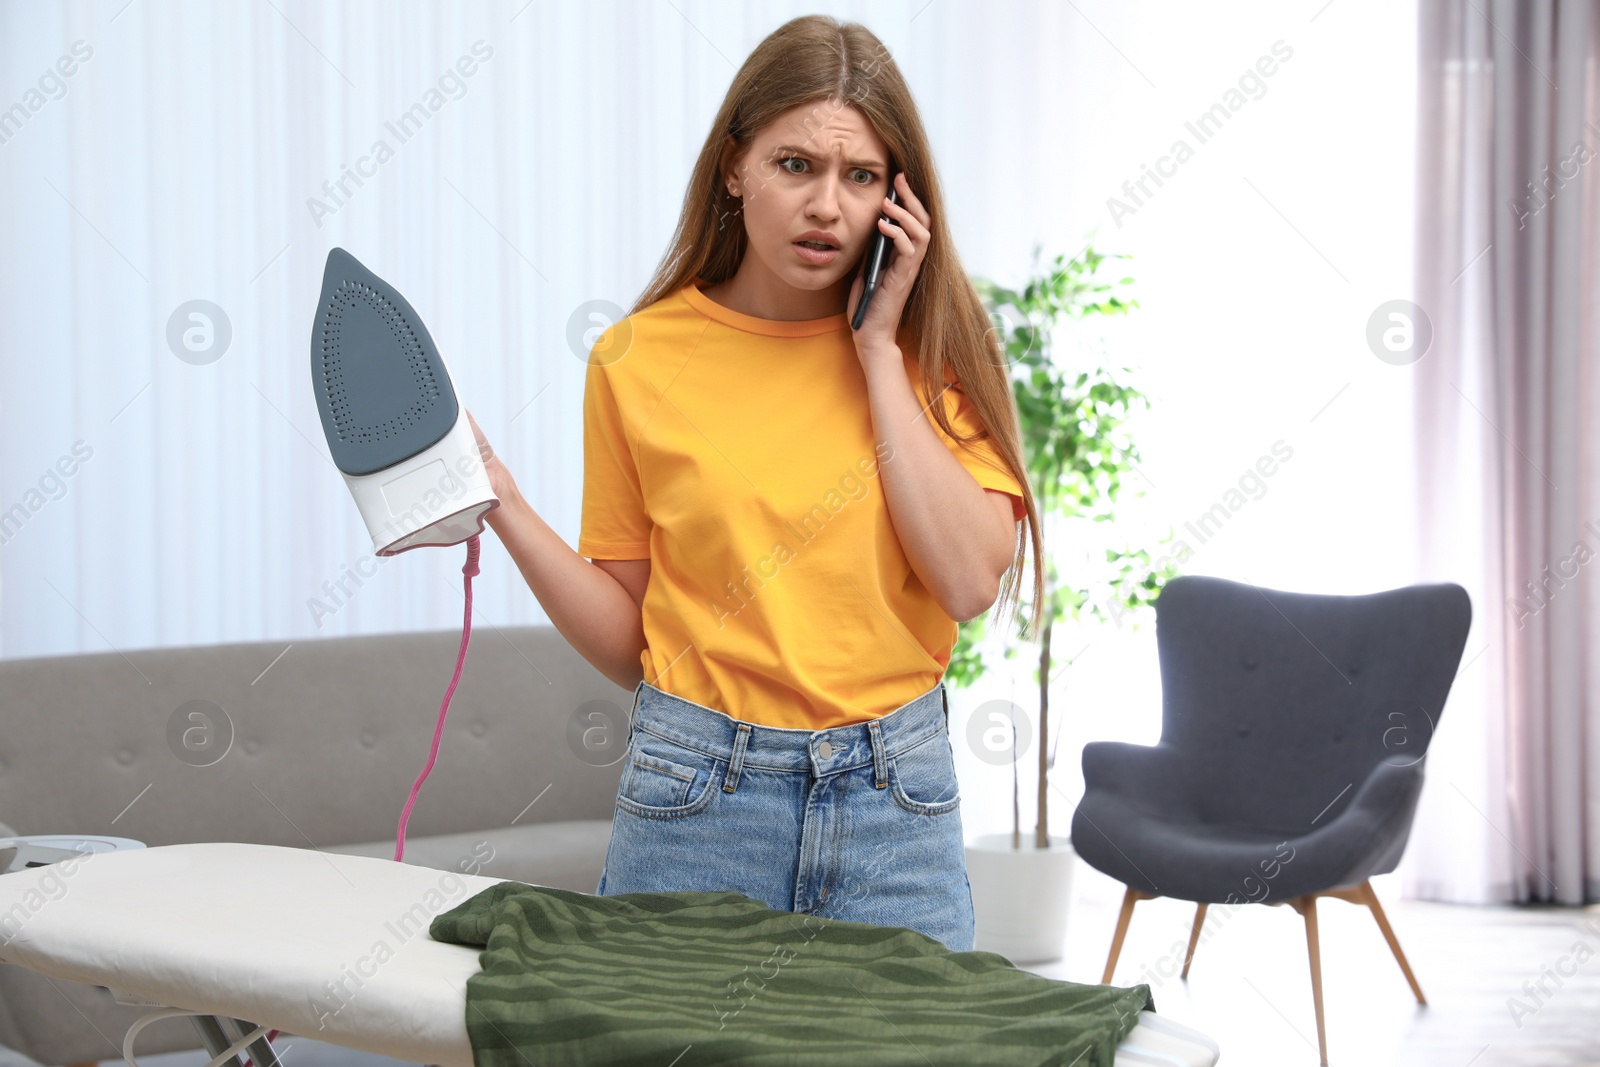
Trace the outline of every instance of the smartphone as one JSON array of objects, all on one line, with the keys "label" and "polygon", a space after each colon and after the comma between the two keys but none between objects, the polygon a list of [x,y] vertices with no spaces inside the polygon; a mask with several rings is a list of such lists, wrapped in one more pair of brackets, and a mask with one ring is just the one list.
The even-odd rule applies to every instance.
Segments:
[{"label": "smartphone", "polygon": [[[864,281],[861,296],[851,324],[853,330],[859,330],[870,302],[877,288],[892,252],[892,238],[879,227],[871,240],[863,257],[862,266]],[[898,204],[898,193],[894,181],[897,172],[891,171],[889,178],[890,191],[888,195],[891,203]],[[880,218],[894,222],[887,214],[880,214]]]}]

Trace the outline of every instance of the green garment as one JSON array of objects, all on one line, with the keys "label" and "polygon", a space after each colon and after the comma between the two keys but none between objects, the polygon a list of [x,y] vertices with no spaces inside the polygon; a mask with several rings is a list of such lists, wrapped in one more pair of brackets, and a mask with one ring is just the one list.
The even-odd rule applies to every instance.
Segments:
[{"label": "green garment", "polygon": [[1148,984],[1123,988],[1050,980],[1020,969],[1003,956],[983,951],[951,952],[936,939],[912,930],[776,910],[738,892],[630,893],[604,897],[508,881],[497,884],[433,919],[429,934],[437,941],[486,947],[466,990],[466,1024],[476,1067],[706,1067],[717,1063],[774,1067],[958,1067],[962,1065],[1112,1067],[1116,1046],[1136,1024],[1138,1011],[1155,1009]]}]

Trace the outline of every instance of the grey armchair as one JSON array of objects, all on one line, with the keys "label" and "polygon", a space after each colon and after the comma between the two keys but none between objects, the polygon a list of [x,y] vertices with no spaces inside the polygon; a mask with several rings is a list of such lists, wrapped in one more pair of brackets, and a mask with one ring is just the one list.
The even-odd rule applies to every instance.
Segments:
[{"label": "grey armchair", "polygon": [[1424,584],[1358,596],[1293,594],[1213,577],[1181,576],[1167,583],[1156,603],[1158,650],[1163,690],[1163,734],[1155,747],[1095,741],[1082,752],[1086,790],[1072,821],[1071,838],[1080,857],[1127,887],[1102,981],[1111,979],[1136,902],[1161,896],[1198,903],[1182,971],[1186,979],[1209,904],[1288,903],[1305,921],[1321,1062],[1327,1064],[1316,913],[1317,897],[1333,896],[1369,907],[1419,1003],[1426,1001],[1370,884],[1370,877],[1394,870],[1403,852],[1423,781],[1424,757],[1461,658],[1471,618],[1470,598],[1458,584]]}]

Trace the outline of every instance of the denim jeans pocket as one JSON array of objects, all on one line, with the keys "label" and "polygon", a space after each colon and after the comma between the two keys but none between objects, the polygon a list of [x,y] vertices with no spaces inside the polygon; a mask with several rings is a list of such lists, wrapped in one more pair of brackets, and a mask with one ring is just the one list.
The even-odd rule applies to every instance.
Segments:
[{"label": "denim jeans pocket", "polygon": [[946,734],[941,732],[907,750],[903,750],[888,760],[890,792],[897,805],[915,814],[933,816],[947,813],[959,807],[960,798],[952,751]]},{"label": "denim jeans pocket", "polygon": [[722,776],[726,764],[717,758],[679,745],[642,730],[635,730],[629,746],[617,796],[617,807],[623,811],[647,818],[678,818],[699,812],[709,805],[715,794],[715,784]]}]

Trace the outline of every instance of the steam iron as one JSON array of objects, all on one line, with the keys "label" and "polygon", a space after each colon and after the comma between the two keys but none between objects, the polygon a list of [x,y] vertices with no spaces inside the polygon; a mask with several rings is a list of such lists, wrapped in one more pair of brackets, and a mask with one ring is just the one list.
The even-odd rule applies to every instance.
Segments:
[{"label": "steam iron", "polygon": [[404,297],[342,248],[333,247],[328,255],[311,341],[311,367],[314,392],[330,452],[356,502],[379,556],[393,556],[416,547],[455,545],[483,532],[485,514],[500,504],[492,490],[469,422],[458,402],[446,365],[421,319]]},{"label": "steam iron", "polygon": [[313,388],[330,452],[359,508],[379,556],[392,556],[416,547],[467,544],[462,638],[452,677],[441,704],[428,758],[410,791],[397,826],[395,862],[403,862],[408,821],[421,788],[436,762],[451,700],[461,678],[470,640],[473,603],[471,579],[477,575],[484,516],[500,504],[491,487],[471,425],[456,397],[447,368],[423,322],[403,296],[340,247],[329,250],[310,345]]}]

